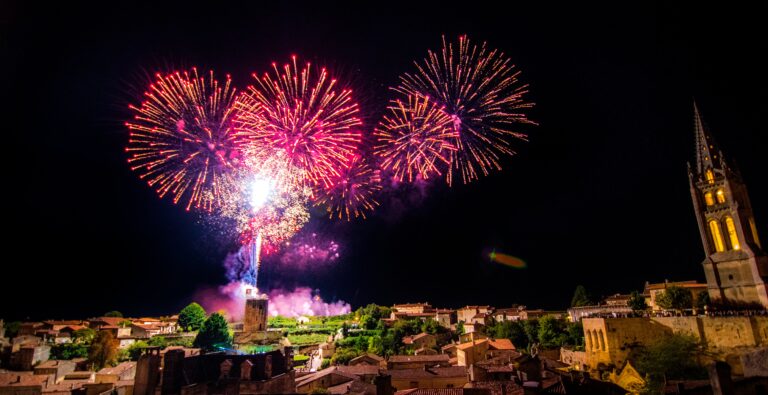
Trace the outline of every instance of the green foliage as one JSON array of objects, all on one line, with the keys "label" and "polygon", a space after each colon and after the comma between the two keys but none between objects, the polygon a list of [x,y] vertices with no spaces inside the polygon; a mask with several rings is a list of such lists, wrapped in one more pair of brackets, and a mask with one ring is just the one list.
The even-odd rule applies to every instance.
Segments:
[{"label": "green foliage", "polygon": [[107,366],[111,366],[115,364],[117,360],[118,352],[117,353],[118,342],[110,331],[99,331],[96,335],[88,351],[88,362],[93,366],[95,370],[99,370]]},{"label": "green foliage", "polygon": [[219,313],[213,313],[205,320],[196,337],[193,343],[195,347],[198,347],[206,351],[211,351],[223,348],[230,348],[232,339],[231,339],[229,326],[224,316]]},{"label": "green foliage", "polygon": [[350,349],[343,349],[341,350],[337,350],[334,354],[331,359],[331,363],[335,365],[345,365],[349,363],[349,361],[358,356],[362,354],[356,350]]},{"label": "green foliage", "polygon": [[331,359],[329,358],[323,358],[321,362],[321,369],[323,369],[328,368],[331,364]]},{"label": "green foliage", "polygon": [[522,324],[523,325],[523,329],[526,335],[528,342],[528,347],[534,343],[538,342],[539,326],[539,320],[524,320]]},{"label": "green foliage", "polygon": [[378,336],[369,337],[368,344],[367,352],[379,355],[384,355],[384,343],[382,337]]},{"label": "green foliage", "polygon": [[75,358],[84,358],[88,357],[88,345],[79,343],[65,343],[61,344],[56,344],[52,346],[50,351],[51,359],[60,360],[69,360]]},{"label": "green foliage", "polygon": [[206,320],[206,312],[202,306],[197,303],[192,302],[181,310],[179,314],[178,323],[181,328],[186,331],[198,331]]},{"label": "green foliage", "polygon": [[299,335],[293,334],[289,334],[287,337],[293,346],[302,346],[306,345],[324,343],[328,338],[328,334],[303,334]]},{"label": "green foliage", "polygon": [[194,338],[189,336],[173,337],[168,338],[163,336],[155,336],[150,338],[148,342],[149,346],[165,348],[166,347],[173,346],[192,347],[193,345]]},{"label": "green foliage", "polygon": [[650,390],[660,389],[666,380],[681,380],[702,379],[707,377],[706,369],[699,363],[699,358],[702,354],[701,348],[694,337],[676,334],[660,338],[655,342],[636,351],[635,355],[636,367],[641,374],[646,374],[650,378],[649,386]]},{"label": "green foliage", "polygon": [[89,328],[83,328],[77,330],[73,332],[72,336],[74,342],[79,343],[91,344],[96,336],[97,332],[93,329]]},{"label": "green foliage", "polygon": [[665,309],[683,310],[692,308],[692,294],[689,290],[676,286],[671,286],[656,297],[656,304]]},{"label": "green foliage", "polygon": [[311,395],[328,395],[332,393],[327,389],[325,388],[314,388],[308,393]]},{"label": "green foliage", "polygon": [[696,307],[703,310],[706,307],[711,305],[711,301],[710,297],[709,292],[705,290],[698,293],[697,296],[696,303]]},{"label": "green foliage", "polygon": [[139,340],[130,345],[127,350],[128,354],[128,358],[133,361],[137,361],[142,353],[142,349],[148,347],[149,345],[147,342]]},{"label": "green foliage", "polygon": [[382,318],[388,318],[391,313],[391,309],[387,307],[381,306],[374,304],[370,304],[365,307],[362,307],[357,310],[355,314],[359,317],[362,329],[375,329]]},{"label": "green foliage", "polygon": [[528,347],[529,341],[522,324],[518,321],[502,321],[493,325],[489,325],[486,329],[486,334],[494,338],[503,338],[510,339],[517,348],[523,349]]},{"label": "green foliage", "polygon": [[5,323],[5,336],[9,338],[13,338],[17,336],[21,326],[21,322],[19,321],[11,321],[13,322],[9,322]]},{"label": "green foliage", "polygon": [[277,315],[279,316],[269,317],[268,320],[268,327],[273,328],[283,328],[288,329],[297,328],[298,324],[295,318],[284,317]]},{"label": "green foliage", "polygon": [[566,326],[564,320],[562,320],[553,316],[546,316],[539,319],[538,339],[542,347],[547,348],[558,348],[567,342]]},{"label": "green foliage", "polygon": [[293,360],[295,363],[299,363],[302,364],[307,362],[310,358],[309,356],[301,354],[296,354],[295,356],[294,354]]},{"label": "green foliage", "polygon": [[120,312],[115,310],[114,311],[110,311],[104,314],[104,317],[117,317],[122,318],[123,316],[124,315]]},{"label": "green foliage", "polygon": [[578,285],[575,290],[571,303],[571,307],[575,307],[588,306],[593,304],[584,286]]},{"label": "green foliage", "polygon": [[632,292],[628,301],[628,306],[635,312],[641,312],[647,310],[648,306],[646,302],[645,296],[637,291],[632,291]]},{"label": "green foliage", "polygon": [[456,331],[458,335],[462,335],[465,334],[464,322],[460,320],[456,326]]}]

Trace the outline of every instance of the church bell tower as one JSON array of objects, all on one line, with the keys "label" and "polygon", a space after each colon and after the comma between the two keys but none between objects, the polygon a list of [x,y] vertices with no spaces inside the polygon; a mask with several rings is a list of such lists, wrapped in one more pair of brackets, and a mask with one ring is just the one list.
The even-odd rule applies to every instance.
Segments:
[{"label": "church bell tower", "polygon": [[759,304],[768,309],[768,256],[762,248],[746,186],[737,168],[728,164],[704,123],[694,102],[694,123],[696,150],[696,160],[695,167],[688,163],[688,171],[691,195],[704,249],[705,257],[702,263],[705,273],[710,298],[715,301],[739,304]]}]

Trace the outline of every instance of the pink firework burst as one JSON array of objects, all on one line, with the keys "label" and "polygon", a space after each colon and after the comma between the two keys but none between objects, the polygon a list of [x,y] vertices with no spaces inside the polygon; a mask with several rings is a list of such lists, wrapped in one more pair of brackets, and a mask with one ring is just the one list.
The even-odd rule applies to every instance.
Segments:
[{"label": "pink firework burst", "polygon": [[222,197],[231,182],[231,173],[239,162],[239,147],[232,125],[235,90],[228,75],[223,85],[216,80],[211,70],[207,78],[198,76],[197,70],[193,68],[191,73],[156,74],[157,79],[145,94],[146,99],[139,107],[129,106],[136,114],[133,121],[125,122],[130,131],[130,136],[126,151],[131,156],[128,160],[133,170],[163,197],[170,194],[175,204],[186,199],[186,210],[193,208],[211,212],[222,204]]},{"label": "pink firework burst", "polygon": [[380,172],[371,168],[361,156],[354,156],[326,186],[318,188],[315,192],[316,199],[316,205],[325,205],[330,217],[344,218],[348,220],[359,217],[366,218],[365,211],[373,211],[379,204],[374,197],[381,188]]},{"label": "pink firework burst", "polygon": [[361,124],[358,115],[358,105],[352,100],[352,91],[339,87],[338,81],[330,77],[326,69],[315,72],[308,63],[300,70],[294,56],[291,64],[287,64],[281,69],[273,64],[274,74],[265,73],[261,78],[254,74],[257,83],[239,97],[236,105],[239,111],[236,124],[239,136],[250,148],[253,157],[267,159],[279,153],[284,155],[290,167],[299,169],[301,174],[295,181],[303,185],[329,185],[333,179],[339,176],[346,163],[346,159],[356,154],[362,135],[357,129]]},{"label": "pink firework burst", "polygon": [[456,150],[454,143],[458,135],[453,127],[453,119],[426,96],[408,95],[406,103],[399,100],[393,101],[388,108],[389,112],[378,125],[374,133],[377,139],[375,153],[382,158],[381,165],[383,169],[392,171],[396,179],[400,181],[406,180],[410,182],[417,177],[427,179],[434,174],[441,175],[440,167],[448,167],[452,153]]}]

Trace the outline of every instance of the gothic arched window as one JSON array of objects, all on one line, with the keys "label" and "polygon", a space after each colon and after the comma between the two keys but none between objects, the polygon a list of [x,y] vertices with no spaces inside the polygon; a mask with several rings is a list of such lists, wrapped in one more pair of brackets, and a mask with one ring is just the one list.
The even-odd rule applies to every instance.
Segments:
[{"label": "gothic arched window", "polygon": [[716,252],[721,252],[725,250],[725,246],[719,222],[715,220],[711,220],[709,223],[710,231],[712,239]]},{"label": "gothic arched window", "polygon": [[753,216],[749,218],[749,223],[753,238],[753,241],[759,246],[757,247],[762,247],[759,240],[757,230]]},{"label": "gothic arched window", "polygon": [[604,332],[602,330],[599,330],[599,338],[601,350],[606,351],[606,344]]},{"label": "gothic arched window", "polygon": [[733,219],[730,216],[725,218],[726,229],[728,234],[729,240],[731,247],[731,249],[735,250],[739,250],[740,246],[738,237]]},{"label": "gothic arched window", "polygon": [[714,178],[714,174],[712,170],[711,169],[707,169],[705,173],[705,175],[706,179],[709,184],[714,184],[715,179]]},{"label": "gothic arched window", "polygon": [[716,196],[717,202],[718,204],[722,204],[725,203],[725,195],[723,189],[718,189],[716,192]]},{"label": "gothic arched window", "polygon": [[704,194],[705,202],[707,206],[711,206],[714,205],[714,200],[712,192],[710,191],[711,192],[707,192]]}]

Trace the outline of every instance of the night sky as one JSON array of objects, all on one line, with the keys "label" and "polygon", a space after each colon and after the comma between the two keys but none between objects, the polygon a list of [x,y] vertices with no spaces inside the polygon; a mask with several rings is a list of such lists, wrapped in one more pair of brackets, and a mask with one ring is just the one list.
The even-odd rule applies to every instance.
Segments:
[{"label": "night sky", "polygon": [[[317,210],[306,230],[340,243],[341,258],[324,270],[298,271],[274,270],[275,259],[266,258],[262,288],[304,286],[316,288],[325,300],[342,299],[354,305],[426,301],[438,306],[525,304],[531,308],[566,308],[578,283],[598,297],[642,288],[645,281],[703,279],[703,253],[688,189],[686,162],[694,159],[692,100],[696,99],[706,121],[727,157],[738,164],[747,183],[762,239],[768,239],[768,185],[765,181],[768,114],[768,29],[766,4],[740,9],[685,7],[615,8],[568,1],[569,5],[515,6],[510,12],[490,3],[466,2],[460,6],[381,3],[378,7],[315,2],[253,7],[206,5],[149,6],[121,5],[76,6],[71,3],[25,6],[3,3],[0,10],[2,57],[4,162],[4,257],[0,273],[0,316],[7,319],[82,318],[117,309],[128,315],[175,314],[198,290],[226,283],[221,263],[232,243],[196,216],[156,196],[126,165],[128,103],[139,103],[149,74],[192,67],[230,74],[241,89],[251,82],[249,75],[293,54],[328,67],[353,85],[369,130],[376,122],[389,97],[388,87],[429,49],[439,49],[442,33],[452,39],[461,34],[503,50],[520,68],[536,105],[530,116],[541,124],[527,130],[531,142],[516,145],[520,155],[504,161],[504,170],[469,185],[435,185],[380,197],[382,207],[366,221],[328,221]],[[488,262],[487,253],[492,249],[525,259],[529,268],[517,270]]]}]

